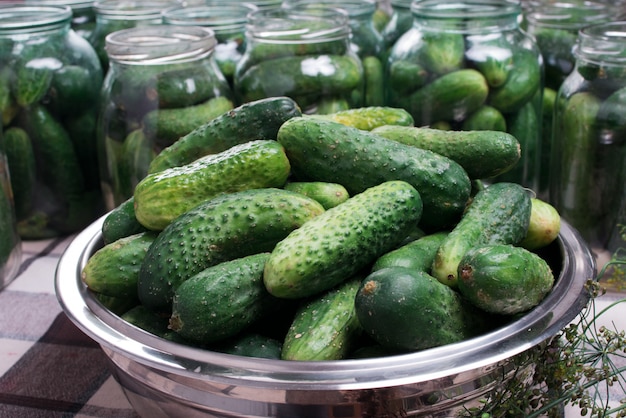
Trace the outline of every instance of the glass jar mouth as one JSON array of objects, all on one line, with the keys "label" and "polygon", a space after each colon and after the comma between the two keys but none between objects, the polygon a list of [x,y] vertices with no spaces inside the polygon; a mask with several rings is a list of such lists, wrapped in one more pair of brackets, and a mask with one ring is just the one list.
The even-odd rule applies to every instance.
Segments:
[{"label": "glass jar mouth", "polygon": [[195,26],[159,25],[138,27],[116,31],[106,36],[105,41],[105,49],[111,61],[126,64],[156,65],[192,61],[210,56],[217,43],[214,32],[209,28]]},{"label": "glass jar mouth", "polygon": [[199,6],[179,7],[168,8],[162,12],[162,16],[164,23],[183,26],[192,25],[209,27],[216,32],[230,32],[244,29],[248,20],[247,17],[248,13],[259,9],[253,3],[231,3],[227,4],[223,3],[219,4],[216,3]]},{"label": "glass jar mouth", "polygon": [[246,31],[248,37],[257,41],[279,43],[312,43],[347,39],[351,32],[348,22],[348,13],[341,9],[321,6],[315,8],[301,7],[274,9],[260,9],[249,13]]},{"label": "glass jar mouth", "polygon": [[111,19],[137,20],[152,19],[160,19],[162,11],[173,6],[175,2],[168,0],[153,0],[149,1],[131,0],[96,0],[93,5],[94,12],[98,16],[102,16]]},{"label": "glass jar mouth", "polygon": [[72,17],[72,9],[68,6],[32,6],[20,4],[0,4],[0,33],[7,32],[15,33],[24,30],[31,32],[40,28],[43,29],[69,24]]},{"label": "glass jar mouth", "polygon": [[582,28],[593,24],[607,21],[612,19],[611,12],[606,4],[589,1],[585,1],[581,3],[584,5],[584,12],[581,13],[581,5],[572,3],[558,2],[548,4],[536,9],[532,9],[526,13],[526,18],[529,24],[542,27],[560,29],[578,30]]},{"label": "glass jar mouth", "polygon": [[287,8],[300,7],[331,7],[343,9],[348,14],[349,18],[358,18],[370,15],[375,12],[377,5],[375,0],[286,0],[283,7]]},{"label": "glass jar mouth", "polygon": [[521,12],[521,6],[518,1],[508,0],[465,0],[449,2],[443,2],[439,0],[413,0],[410,7],[412,13],[417,16],[432,19],[462,19],[485,18],[517,17]]},{"label": "glass jar mouth", "polygon": [[615,64],[622,65],[626,64],[626,21],[613,21],[615,22],[602,23],[588,26],[579,30],[577,42],[573,49],[573,53],[576,58],[587,62],[599,65],[606,64]]}]

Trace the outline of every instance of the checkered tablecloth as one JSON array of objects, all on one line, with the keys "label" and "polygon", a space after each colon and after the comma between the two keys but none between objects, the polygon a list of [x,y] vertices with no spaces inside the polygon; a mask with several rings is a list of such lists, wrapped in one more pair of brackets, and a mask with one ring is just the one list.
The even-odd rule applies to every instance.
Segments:
[{"label": "checkered tablecloth", "polygon": [[[106,357],[97,344],[76,327],[64,314],[55,294],[54,283],[55,270],[59,258],[73,237],[66,237],[61,239],[24,242],[22,261],[17,277],[0,292],[0,418],[29,418],[86,417],[139,418],[127,400],[121,388],[110,374]],[[626,329],[625,303],[623,308],[614,309],[611,315],[604,318],[606,323],[615,323],[619,329]],[[566,418],[580,418],[580,408],[567,408]],[[612,388],[618,391],[610,397],[618,403],[624,395],[622,388]],[[603,297],[599,303],[599,307],[624,295]]]},{"label": "checkered tablecloth", "polygon": [[106,357],[97,344],[75,327],[62,311],[55,294],[54,285],[54,275],[58,259],[73,237],[67,237],[62,239],[24,242],[22,261],[17,277],[0,292],[0,418],[40,417],[44,418],[81,417],[138,418],[120,387],[110,374]]}]

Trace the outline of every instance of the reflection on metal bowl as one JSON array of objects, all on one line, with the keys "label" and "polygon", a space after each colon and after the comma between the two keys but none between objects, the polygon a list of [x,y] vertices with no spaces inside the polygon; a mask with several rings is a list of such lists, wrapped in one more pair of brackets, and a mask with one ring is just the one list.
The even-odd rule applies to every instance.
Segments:
[{"label": "reflection on metal bowl", "polygon": [[80,273],[90,255],[102,246],[101,229],[104,216],[76,236],[60,259],[56,274],[57,297],[69,318],[83,331],[100,345],[110,360],[112,373],[121,385],[134,408],[143,417],[270,417],[319,418],[452,416],[464,408],[472,406],[512,372],[519,354],[551,338],[576,317],[589,300],[584,283],[595,275],[595,264],[587,246],[574,229],[564,222],[558,239],[541,254],[549,261],[557,277],[553,290],[537,307],[518,319],[479,337],[414,353],[377,358],[316,362],[296,362],[237,356],[207,351],[171,342],[149,334],[121,320],[98,302],[81,282]]}]

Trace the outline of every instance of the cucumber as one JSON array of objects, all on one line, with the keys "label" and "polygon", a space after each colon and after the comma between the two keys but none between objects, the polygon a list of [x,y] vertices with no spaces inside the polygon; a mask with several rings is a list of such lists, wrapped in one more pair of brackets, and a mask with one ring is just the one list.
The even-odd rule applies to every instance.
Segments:
[{"label": "cucumber", "polygon": [[300,194],[280,189],[254,189],[221,195],[200,204],[177,218],[162,231],[148,251],[139,271],[138,290],[140,301],[146,306],[154,311],[169,312],[174,291],[184,281],[208,267],[225,261],[272,250],[278,241],[282,240],[293,230],[302,226],[302,224],[324,212],[323,207],[316,201]]},{"label": "cucumber", "polygon": [[427,71],[437,77],[463,68],[465,60],[465,42],[463,34],[450,32],[446,33],[426,32],[422,34],[420,41],[420,45],[416,59],[416,61],[421,63]]},{"label": "cucumber", "polygon": [[388,76],[389,95],[403,94],[404,95],[410,94],[426,84],[429,79],[429,74],[423,66],[408,60],[396,60],[389,65]]},{"label": "cucumber", "polygon": [[83,112],[85,109],[92,108],[97,105],[102,84],[102,76],[101,72],[96,73],[90,68],[79,65],[66,65],[54,71],[53,71],[49,89],[46,95],[46,104],[55,114],[67,116]]},{"label": "cucumber", "polygon": [[168,318],[160,316],[141,305],[138,305],[125,312],[120,316],[122,320],[126,321],[132,325],[152,334],[165,339],[190,346],[190,341],[185,340],[169,328]]},{"label": "cucumber", "polygon": [[364,88],[364,80],[362,63],[358,58],[348,55],[323,55],[316,57],[288,56],[260,62],[246,69],[244,73],[238,75],[235,82],[235,88],[239,101],[243,103],[269,97],[282,96],[291,97],[304,107],[300,101],[302,97],[313,94],[320,95],[347,93]]},{"label": "cucumber", "polygon": [[348,280],[337,287],[329,290],[304,302],[296,314],[283,342],[281,354],[281,360],[310,361],[339,360],[346,358],[352,349],[361,331],[355,309],[355,297],[362,278],[358,277]]},{"label": "cucumber", "polygon": [[145,114],[142,120],[143,129],[146,135],[154,140],[154,142],[163,147],[168,146],[180,138],[218,116],[230,110],[234,107],[233,102],[227,96],[217,96],[209,99],[202,103],[185,107],[156,109]]},{"label": "cucumber", "polygon": [[372,133],[382,136],[388,139],[423,149],[429,150],[452,159],[464,168],[470,179],[481,179],[493,177],[509,170],[517,163],[521,156],[521,150],[519,142],[513,135],[500,131],[462,131],[444,130],[422,127],[382,126],[373,130]]},{"label": "cucumber", "polygon": [[426,84],[411,94],[399,96],[392,100],[391,105],[406,109],[413,116],[416,126],[422,126],[441,121],[458,121],[464,119],[485,104],[489,93],[487,82],[481,73],[473,69],[461,69],[441,76]]},{"label": "cucumber", "polygon": [[101,294],[96,292],[92,292],[92,294],[97,301],[100,303],[107,309],[116,315],[121,316],[126,312],[139,305],[138,299],[120,298]]},{"label": "cucumber", "polygon": [[506,120],[502,113],[492,106],[484,105],[466,118],[462,124],[462,130],[466,131],[479,130],[489,130],[507,132],[507,127]]},{"label": "cucumber", "polygon": [[383,66],[379,58],[375,56],[365,56],[362,60],[365,84],[365,96],[364,105],[369,106],[383,106],[385,98],[384,91],[384,71]]},{"label": "cucumber", "polygon": [[396,247],[403,238],[402,232],[419,222],[422,212],[422,203],[420,195],[414,187],[403,181],[388,181],[373,187],[353,196],[345,202],[310,220],[281,240],[272,251],[266,264],[263,279],[266,287],[272,295],[283,298],[294,299],[315,295],[338,285],[365,267],[383,254]]},{"label": "cucumber", "polygon": [[153,142],[145,134],[144,129],[135,129],[128,134],[121,146],[119,157],[118,173],[120,177],[120,184],[125,184],[123,191],[126,196],[132,196],[136,185],[147,175],[147,171],[150,163],[156,154],[153,148]]},{"label": "cucumber", "polygon": [[531,213],[528,230],[526,235],[522,241],[517,245],[529,250],[537,250],[550,244],[557,238],[560,231],[561,221],[560,215],[554,206],[538,198],[531,198]]},{"label": "cucumber", "polygon": [[460,261],[458,268],[458,290],[466,299],[479,308],[487,312],[504,315],[512,315],[527,311],[539,304],[552,288],[554,283],[554,276],[548,264],[544,259],[530,251],[520,247],[504,244],[496,244],[474,247],[467,252]]},{"label": "cucumber", "polygon": [[541,87],[543,76],[542,66],[536,52],[531,50],[520,49],[513,58],[513,65],[505,83],[500,87],[490,90],[488,100],[488,104],[497,109],[504,114],[516,112],[532,99]]},{"label": "cucumber", "polygon": [[255,188],[282,187],[286,182],[290,173],[290,164],[280,143],[270,140],[259,140],[237,145],[221,153],[205,156],[185,166],[171,168],[147,176],[138,183],[134,191],[135,215],[140,223],[148,229],[161,230],[175,218],[202,202],[219,194]]},{"label": "cucumber", "polygon": [[160,152],[150,164],[149,172],[153,173],[164,169],[187,164],[202,156],[221,152],[235,145],[254,140],[275,140],[280,126],[287,120],[293,117],[302,115],[300,109],[294,100],[286,97],[273,97],[243,104],[231,110],[200,126]]},{"label": "cucumber", "polygon": [[101,186],[98,159],[98,141],[93,139],[97,137],[97,131],[98,127],[97,122],[97,107],[91,107],[64,117],[63,122],[67,132],[71,139],[85,180],[85,186],[87,190],[99,190]]},{"label": "cucumber", "polygon": [[457,271],[460,260],[469,249],[482,244],[517,244],[526,236],[531,216],[531,198],[526,190],[519,184],[503,182],[493,184],[480,191],[476,194],[459,222],[450,232],[439,248],[432,266],[431,273],[440,282],[452,287],[456,287],[458,279]]},{"label": "cucumber", "polygon": [[120,298],[137,299],[137,282],[140,265],[149,247],[156,238],[156,234],[152,232],[144,232],[122,238],[104,246],[95,252],[88,260],[81,272],[81,279],[90,290],[106,295]]},{"label": "cucumber", "polygon": [[239,356],[274,359],[280,360],[282,348],[282,341],[253,332],[244,332],[228,340],[216,345],[211,345],[210,350]]},{"label": "cucumber", "polygon": [[11,187],[13,192],[14,206],[17,219],[20,220],[24,219],[31,213],[34,208],[34,195],[36,188],[36,165],[35,156],[32,143],[28,134],[25,130],[19,127],[14,126],[7,129],[4,133],[4,148],[9,168]]},{"label": "cucumber", "polygon": [[53,70],[49,67],[38,65],[31,65],[27,58],[24,58],[17,67],[16,71],[16,80],[13,93],[17,103],[22,107],[26,107],[37,104],[43,99],[51,85],[53,77]]},{"label": "cucumber", "polygon": [[106,216],[103,221],[101,232],[103,241],[105,245],[125,237],[147,231],[147,228],[140,224],[135,215],[134,204],[134,197],[131,197],[110,211]]},{"label": "cucumber", "polygon": [[169,323],[171,329],[186,339],[204,344],[224,340],[240,333],[256,321],[263,320],[264,315],[272,310],[278,301],[268,293],[263,284],[262,276],[264,266],[270,253],[259,253],[220,263],[209,267],[180,284],[175,291],[172,303],[172,312]]},{"label": "cucumber", "polygon": [[288,182],[283,189],[303,194],[319,202],[325,209],[329,209],[338,205],[346,201],[350,197],[345,187],[340,184],[323,182]]},{"label": "cucumber", "polygon": [[468,46],[465,55],[469,64],[481,72],[485,78],[490,88],[497,88],[502,86],[507,80],[513,68],[516,51],[510,50],[511,46],[508,37],[502,35],[494,38],[493,36],[488,40],[481,36],[476,37],[477,41],[472,43],[474,37],[468,37]]},{"label": "cucumber", "polygon": [[290,118],[278,132],[278,141],[284,146],[291,165],[294,177],[299,180],[332,182],[342,184],[351,195],[362,192],[368,188],[390,180],[403,180],[413,185],[420,193],[423,203],[423,214],[420,223],[424,229],[441,229],[457,222],[464,208],[470,193],[471,184],[466,172],[460,165],[448,158],[432,152],[386,139],[378,135],[331,121],[320,120],[313,117]]},{"label": "cucumber", "polygon": [[413,126],[414,122],[413,118],[405,109],[382,106],[368,106],[364,107],[354,108],[323,115],[310,115],[323,120],[329,120],[344,124],[358,129],[370,131],[378,127],[386,125]]},{"label": "cucumber", "polygon": [[356,314],[363,331],[384,347],[392,350],[407,351],[421,350],[462,341],[478,334],[470,319],[473,314],[464,304],[459,293],[449,287],[442,284],[425,272],[401,267],[387,267],[371,273],[362,281],[354,301]]},{"label": "cucumber", "polygon": [[[169,66],[166,71],[159,72],[156,76],[156,82],[155,86],[159,102],[159,108],[183,108],[196,105],[208,101],[214,96],[218,96],[223,93],[229,95],[231,91],[229,86],[223,75],[215,68],[204,66],[181,64],[179,68]],[[150,90],[146,90],[146,94],[150,94]],[[145,66],[141,69],[145,70]]]},{"label": "cucumber", "polygon": [[387,253],[378,258],[374,263],[371,269],[372,272],[389,267],[402,267],[409,268],[416,271],[430,272],[435,256],[440,246],[448,235],[448,231],[440,231],[419,238]]}]

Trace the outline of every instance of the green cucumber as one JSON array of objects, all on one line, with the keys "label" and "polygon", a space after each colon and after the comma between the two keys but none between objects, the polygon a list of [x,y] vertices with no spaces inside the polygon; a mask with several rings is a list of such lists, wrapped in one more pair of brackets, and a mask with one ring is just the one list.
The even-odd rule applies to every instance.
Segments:
[{"label": "green cucumber", "polygon": [[388,267],[403,267],[418,271],[430,272],[436,254],[440,246],[448,235],[448,231],[440,231],[419,238],[387,253],[378,258],[373,265],[371,271],[375,271]]},{"label": "green cucumber", "polygon": [[120,179],[126,187],[122,190],[126,196],[132,196],[136,186],[147,174],[148,168],[152,160],[156,154],[153,148],[153,142],[146,135],[143,129],[135,129],[128,134],[121,146],[119,157],[119,163],[118,167]]},{"label": "green cucumber", "polygon": [[491,35],[489,40],[484,39],[487,37],[476,37],[477,42],[471,42],[475,37],[468,37],[468,46],[465,55],[470,65],[479,70],[484,76],[490,88],[497,88],[502,86],[507,80],[513,67],[516,50],[511,50],[510,39],[502,34],[501,36],[493,37]]},{"label": "green cucumber", "polygon": [[344,124],[358,129],[370,131],[378,127],[386,125],[413,126],[414,122],[413,118],[405,109],[382,106],[367,106],[365,107],[353,108],[323,115],[311,115],[311,117],[316,117],[325,120],[329,120]]},{"label": "green cucumber", "polygon": [[149,174],[137,184],[134,192],[135,208],[135,215],[141,224],[151,230],[161,230],[175,218],[202,202],[220,194],[256,188],[281,187],[286,183],[290,173],[290,165],[282,145],[273,140],[259,140],[237,145],[221,153],[206,156],[184,166],[171,168],[157,173]]},{"label": "green cucumber", "polygon": [[537,250],[550,244],[557,238],[560,231],[561,223],[561,217],[556,208],[549,203],[538,198],[531,198],[531,214],[527,233],[523,240],[518,243],[518,246],[531,250]]},{"label": "green cucumber", "polygon": [[156,234],[152,232],[144,232],[122,238],[106,245],[96,251],[87,261],[81,272],[81,278],[88,288],[96,292],[106,295],[121,298],[137,299],[137,283],[139,268],[149,247],[156,238]]},{"label": "green cucumber", "polygon": [[459,222],[450,232],[439,248],[432,266],[431,273],[440,282],[452,287],[456,287],[458,279],[457,271],[460,260],[469,249],[482,244],[517,244],[526,236],[531,216],[531,198],[526,190],[518,184],[502,182],[490,185],[476,194]]},{"label": "green cucumber", "polygon": [[489,130],[507,132],[507,127],[506,120],[502,113],[492,106],[484,105],[466,118],[462,124],[462,130],[466,131],[479,130]]},{"label": "green cucumber", "polygon": [[463,68],[465,60],[465,42],[463,34],[450,32],[451,33],[440,33],[427,31],[422,34],[420,41],[420,46],[416,60],[422,64],[427,71],[437,77]]},{"label": "green cucumber", "polygon": [[471,321],[473,314],[465,305],[459,293],[449,287],[442,284],[425,272],[401,267],[388,267],[373,272],[362,281],[355,298],[355,311],[360,324],[365,333],[384,347],[392,350],[405,351],[421,350],[453,343],[465,340],[478,334]]},{"label": "green cucumber", "polygon": [[14,126],[7,129],[4,133],[4,146],[11,179],[11,187],[13,192],[15,212],[18,220],[25,219],[32,211],[34,207],[34,195],[36,187],[36,163],[33,145],[27,132],[21,128]]},{"label": "green cucumber", "polygon": [[285,238],[291,231],[324,212],[323,207],[316,201],[300,194],[280,189],[253,189],[235,193],[223,194],[200,204],[177,218],[162,231],[148,251],[139,271],[138,290],[139,298],[144,305],[155,311],[167,312],[171,310],[171,302],[175,290],[184,281],[208,267],[226,261],[257,253],[271,251],[277,242]]},{"label": "green cucumber", "polygon": [[77,65],[66,65],[54,71],[46,97],[46,104],[55,114],[72,116],[71,115],[83,112],[85,109],[92,108],[97,105],[102,84],[102,75],[85,66]]},{"label": "green cucumber", "polygon": [[341,283],[358,272],[383,254],[396,247],[404,237],[401,233],[419,222],[422,212],[422,202],[420,195],[414,187],[403,181],[388,181],[373,187],[353,196],[345,202],[310,220],[280,241],[272,251],[265,267],[264,282],[269,292],[275,296],[290,299],[308,297],[327,290]]},{"label": "green cucumber", "polygon": [[337,287],[329,290],[303,303],[296,313],[292,323],[284,339],[281,354],[281,360],[310,361],[340,360],[346,358],[352,349],[361,330],[355,310],[355,297],[362,278],[360,277],[348,280]]},{"label": "green cucumber", "polygon": [[302,115],[300,109],[294,100],[286,97],[274,97],[246,103],[235,108],[198,127],[163,150],[156,156],[150,165],[149,172],[153,173],[164,169],[187,164],[205,155],[222,152],[235,145],[258,139],[275,140],[280,126],[287,120],[293,117]]},{"label": "green cucumber", "polygon": [[345,187],[338,183],[316,182],[288,182],[283,189],[303,194],[319,202],[325,209],[329,209],[338,205],[346,201],[350,197]]},{"label": "green cucumber", "polygon": [[[159,101],[159,108],[184,108],[205,102],[222,93],[230,94],[230,88],[224,76],[215,68],[199,65],[181,64],[180,67],[170,68],[157,74],[155,86]],[[151,94],[148,90],[146,94]]]},{"label": "green cucumber", "polygon": [[375,56],[367,56],[362,59],[365,83],[365,96],[364,105],[369,106],[382,106],[384,103],[384,71],[383,66],[379,58]]},{"label": "green cucumber", "polygon": [[126,312],[139,305],[138,299],[120,298],[101,294],[96,292],[91,292],[95,299],[107,309],[116,315],[121,316]]},{"label": "green cucumber", "polygon": [[280,360],[282,348],[282,341],[271,337],[262,335],[254,332],[242,332],[242,333],[230,339],[215,345],[211,345],[210,350],[239,356],[274,359]]},{"label": "green cucumber", "polygon": [[135,215],[134,204],[134,197],[131,197],[110,211],[106,216],[103,221],[101,232],[105,245],[113,242],[121,238],[147,231],[147,228],[140,224]]},{"label": "green cucumber", "polygon": [[535,253],[520,247],[504,244],[495,244],[475,247],[469,250],[460,261],[458,268],[458,290],[464,297],[477,307],[487,312],[504,315],[512,315],[527,311],[540,303],[553,287],[554,281],[554,276],[548,263]]},{"label": "green cucumber", "polygon": [[134,326],[154,335],[168,340],[187,345],[191,345],[189,341],[185,340],[173,331],[169,329],[169,323],[168,318],[158,315],[141,305],[137,305],[120,315],[121,319],[129,323]]},{"label": "green cucumber", "polygon": [[447,157],[453,160],[463,167],[471,179],[489,178],[507,171],[517,163],[521,155],[520,143],[513,135],[500,131],[462,131],[444,130],[422,127],[382,126],[373,130],[373,133],[395,141],[419,148],[426,149]]},{"label": "green cucumber", "polygon": [[222,96],[217,96],[198,104],[179,108],[165,108],[152,110],[145,114],[142,120],[142,124],[145,134],[162,147],[168,146],[180,138],[218,116],[230,110],[234,107],[233,102],[228,97]]},{"label": "green cucumber", "polygon": [[223,262],[205,269],[180,284],[175,291],[172,303],[172,312],[169,323],[171,329],[186,339],[204,344],[224,340],[240,333],[255,322],[263,319],[264,315],[272,310],[278,301],[268,293],[263,284],[262,273],[270,253],[259,253]]},{"label": "green cucumber", "polygon": [[13,93],[17,103],[22,107],[26,107],[37,104],[43,99],[51,85],[53,77],[53,70],[49,67],[37,65],[29,65],[30,62],[23,62],[18,67],[16,71],[16,80]]},{"label": "green cucumber", "polygon": [[499,87],[491,90],[489,93],[488,104],[494,107],[503,113],[509,113],[516,112],[532,99],[540,89],[543,75],[541,63],[537,56],[537,51],[521,49],[517,53],[513,58],[513,65],[505,83]]},{"label": "green cucumber", "polygon": [[473,69],[461,69],[440,76],[409,95],[399,95],[391,101],[391,105],[403,108],[409,111],[414,118],[416,126],[422,126],[441,121],[453,121],[462,120],[485,104],[489,93],[487,82],[481,73]]},{"label": "green cucumber", "polygon": [[[299,98],[312,94],[321,95],[345,93],[364,88],[364,81],[362,64],[360,60],[350,55],[323,55],[318,57],[288,56],[260,62],[250,67],[236,79],[236,91],[241,102],[247,102],[268,97],[283,96],[293,97],[300,104]],[[303,71],[303,67],[311,70]],[[327,70],[332,67],[332,71]]]},{"label": "green cucumber", "polygon": [[426,84],[429,78],[429,74],[421,64],[406,60],[396,60],[389,65],[388,76],[389,95],[404,94],[402,95],[410,94]]},{"label": "green cucumber", "polygon": [[368,188],[390,180],[403,180],[413,185],[421,195],[423,203],[423,214],[420,224],[426,229],[440,229],[457,222],[466,204],[471,188],[471,184],[466,172],[459,164],[446,157],[433,152],[386,139],[378,135],[332,121],[319,120],[313,117],[290,118],[278,132],[278,141],[285,147],[295,178],[307,181],[324,181],[342,184],[352,196]]}]

